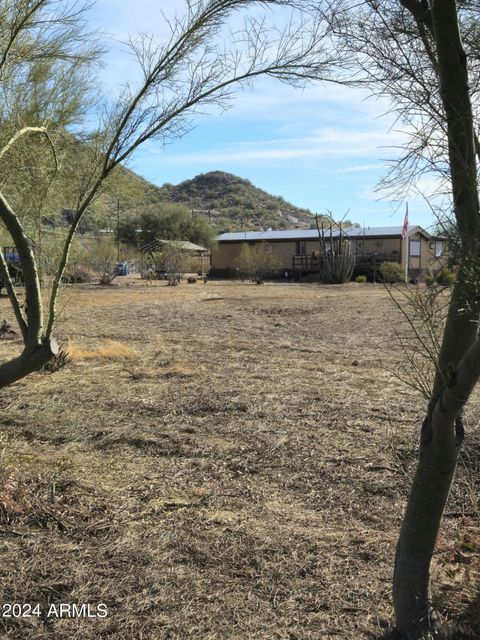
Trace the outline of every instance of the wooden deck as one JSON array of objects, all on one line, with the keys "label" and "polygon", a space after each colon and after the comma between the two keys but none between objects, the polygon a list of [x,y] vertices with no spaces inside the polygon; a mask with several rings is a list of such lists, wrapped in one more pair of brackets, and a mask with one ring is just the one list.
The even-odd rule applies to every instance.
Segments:
[{"label": "wooden deck", "polygon": [[[355,255],[355,269],[363,269],[368,272],[378,269],[381,264],[385,262],[400,262],[400,255],[397,253],[390,254],[376,253],[364,253]],[[321,266],[324,257],[313,255],[294,255],[292,258],[292,270],[304,273],[310,273],[317,272]]]}]

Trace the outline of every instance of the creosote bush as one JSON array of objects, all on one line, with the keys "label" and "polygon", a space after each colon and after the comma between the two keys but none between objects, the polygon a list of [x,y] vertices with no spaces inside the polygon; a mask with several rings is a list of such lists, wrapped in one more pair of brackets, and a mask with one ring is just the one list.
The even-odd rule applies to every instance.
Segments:
[{"label": "creosote bush", "polygon": [[449,287],[454,285],[456,281],[456,273],[452,270],[446,267],[444,267],[436,276],[436,282],[441,286]]},{"label": "creosote bush", "polygon": [[273,274],[280,269],[281,263],[278,257],[267,249],[263,244],[256,245],[251,247],[244,243],[242,246],[240,254],[236,261],[237,270],[241,276],[249,278],[257,284],[263,284],[265,278]]},{"label": "creosote bush", "polygon": [[441,287],[450,287],[454,285],[456,281],[456,272],[446,267],[444,267],[437,273],[427,273],[424,278],[424,281],[427,287],[432,287],[438,285]]},{"label": "creosote bush", "polygon": [[427,287],[432,287],[434,286],[436,282],[434,274],[428,273],[424,275],[424,281]]},{"label": "creosote bush", "polygon": [[188,255],[183,251],[181,247],[172,242],[164,245],[161,251],[157,253],[155,257],[157,266],[160,266],[165,272],[166,277],[169,286],[178,286],[182,279],[183,275],[187,269]]},{"label": "creosote bush", "polygon": [[379,270],[382,281],[387,284],[391,284],[400,283],[405,281],[405,276],[403,267],[400,263],[388,262],[384,262],[381,266]]}]

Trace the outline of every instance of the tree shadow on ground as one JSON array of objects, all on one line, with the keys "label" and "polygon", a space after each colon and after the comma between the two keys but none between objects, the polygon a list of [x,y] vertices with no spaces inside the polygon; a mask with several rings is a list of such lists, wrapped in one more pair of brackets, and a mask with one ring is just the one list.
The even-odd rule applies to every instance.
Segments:
[{"label": "tree shadow on ground", "polygon": [[455,629],[448,634],[447,635],[447,640],[470,640],[474,638],[480,638],[480,590],[474,598],[466,607],[462,615],[458,616],[453,623]]},{"label": "tree shadow on ground", "polygon": [[383,631],[378,630],[377,632],[369,631],[366,636],[369,640],[400,640],[397,632],[392,626],[391,620],[383,619],[379,621],[380,626],[385,628]]},{"label": "tree shadow on ground", "polygon": [[[444,640],[470,640],[480,638],[480,591],[476,596],[466,607],[462,615],[457,617],[447,624],[440,630],[443,635],[438,636]],[[384,631],[381,635],[372,633],[368,635],[370,640],[400,640],[398,632],[390,628]]]}]

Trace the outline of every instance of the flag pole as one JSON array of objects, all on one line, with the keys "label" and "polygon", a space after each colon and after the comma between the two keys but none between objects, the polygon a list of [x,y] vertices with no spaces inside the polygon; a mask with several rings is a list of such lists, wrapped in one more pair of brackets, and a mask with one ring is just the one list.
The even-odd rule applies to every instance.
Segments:
[{"label": "flag pole", "polygon": [[406,245],[405,250],[405,283],[408,284],[408,274],[409,252],[409,242],[408,227],[409,223],[408,218],[408,201],[406,204],[406,210],[404,224],[404,237]]}]

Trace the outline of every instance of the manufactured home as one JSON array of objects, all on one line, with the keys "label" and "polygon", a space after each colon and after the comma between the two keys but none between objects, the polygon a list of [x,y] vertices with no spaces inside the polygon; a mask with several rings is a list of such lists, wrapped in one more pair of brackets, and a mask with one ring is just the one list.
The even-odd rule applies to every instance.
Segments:
[{"label": "manufactured home", "polygon": [[279,271],[294,275],[313,273],[317,271],[323,250],[336,252],[341,242],[349,241],[351,253],[355,258],[356,270],[368,273],[376,269],[384,262],[392,262],[401,263],[404,268],[408,259],[408,275],[413,278],[418,277],[425,273],[438,271],[445,266],[447,250],[445,237],[433,235],[417,225],[409,227],[407,237],[402,237],[402,226],[397,227],[352,227],[345,229],[322,229],[324,241],[321,248],[318,231],[314,229],[276,230],[224,233],[217,238],[217,247],[212,251],[211,262],[211,274],[220,276],[234,275],[237,271],[236,263],[244,243],[253,246],[262,243],[266,250],[275,254],[279,259],[281,266]]}]

